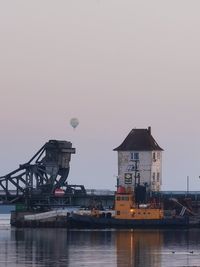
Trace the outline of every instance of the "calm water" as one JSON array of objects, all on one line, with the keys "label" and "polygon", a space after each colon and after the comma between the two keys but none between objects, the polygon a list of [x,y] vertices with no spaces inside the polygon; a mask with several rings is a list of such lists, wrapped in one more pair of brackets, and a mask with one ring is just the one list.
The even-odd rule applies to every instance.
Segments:
[{"label": "calm water", "polygon": [[9,228],[9,215],[0,215],[0,266],[7,266],[11,267],[16,266],[25,267],[32,266],[74,266],[72,267],[81,266],[108,266],[112,267],[116,266],[123,267],[127,266],[148,267],[157,267],[161,266],[165,267],[184,266],[200,266],[200,230],[196,229],[188,230],[166,230],[162,231],[154,230],[138,230],[134,231],[128,230],[118,231],[113,230],[93,231],[68,231],[65,229],[18,229],[20,230]]}]

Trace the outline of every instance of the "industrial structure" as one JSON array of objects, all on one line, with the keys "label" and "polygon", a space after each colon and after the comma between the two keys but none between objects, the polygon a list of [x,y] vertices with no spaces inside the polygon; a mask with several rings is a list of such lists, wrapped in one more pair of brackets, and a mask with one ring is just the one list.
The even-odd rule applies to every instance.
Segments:
[{"label": "industrial structure", "polygon": [[[125,203],[132,217],[134,216],[140,219],[142,206],[137,207],[137,205],[143,205],[150,202],[154,206],[158,204],[158,210],[153,211],[156,208],[146,208],[145,216],[156,216],[161,214],[159,209],[159,203],[162,203],[165,210],[174,210],[182,217],[186,212],[194,217],[190,220],[191,224],[196,225],[200,223],[199,206],[200,208],[200,192],[160,192],[162,179],[162,149],[151,135],[151,127],[147,129],[133,129],[124,140],[121,145],[114,149],[118,154],[118,175],[117,192],[101,190],[86,190],[83,185],[68,184],[68,173],[69,175],[71,155],[75,153],[75,148],[72,147],[72,143],[67,141],[53,140],[46,142],[30,160],[24,164],[19,165],[19,168],[5,175],[0,177],[0,204],[15,204],[15,210],[11,215],[11,225],[21,227],[25,226],[32,227],[40,226],[45,227],[66,227],[70,209],[79,208],[83,209],[84,211],[101,209],[117,211],[116,220],[118,215],[128,214],[126,210],[120,208],[125,207]],[[68,207],[68,209],[57,212],[55,209]],[[135,207],[130,210],[130,205],[134,199]],[[124,188],[124,192],[119,192],[120,188]],[[134,198],[128,195],[134,193]]]},{"label": "industrial structure", "polygon": [[148,127],[148,129],[133,129],[124,140],[121,145],[113,150],[118,152],[118,186],[130,187],[133,189],[137,185],[145,186],[147,191],[157,192],[160,191],[162,182],[162,153],[163,149],[159,146],[151,134],[151,127]]},{"label": "industrial structure", "polygon": [[0,199],[2,203],[26,203],[26,206],[31,207],[31,206],[52,205],[58,202],[58,198],[62,196],[62,204],[69,204],[69,198],[74,195],[85,194],[85,189],[83,185],[68,185],[67,179],[69,172],[70,166],[71,154],[75,154],[75,148],[72,148],[72,143],[66,141],[50,140],[44,144],[32,158],[26,163],[19,166],[19,168],[4,176],[0,177],[0,192],[1,190]]},{"label": "industrial structure", "polygon": [[[84,185],[68,184],[68,177],[70,166],[71,155],[75,153],[75,148],[72,147],[72,143],[67,141],[48,140],[29,161],[18,166],[20,167],[6,175],[0,177],[0,204],[16,204],[16,210],[25,210],[29,211],[44,210],[50,210],[54,207],[62,207],[77,206],[85,208],[97,207],[113,207],[115,195],[115,191],[105,190],[85,189]],[[118,154],[118,187],[122,186],[135,192],[135,202],[142,203],[148,200],[146,198],[156,198],[163,202],[168,206],[172,207],[171,200],[169,204],[169,199],[173,200],[174,205],[182,209],[180,202],[185,199],[191,199],[193,208],[199,206],[200,196],[200,192],[172,192],[174,191],[166,192],[160,191],[162,179],[162,149],[151,135],[151,127],[147,129],[133,129],[125,139],[121,145],[114,149]]]}]

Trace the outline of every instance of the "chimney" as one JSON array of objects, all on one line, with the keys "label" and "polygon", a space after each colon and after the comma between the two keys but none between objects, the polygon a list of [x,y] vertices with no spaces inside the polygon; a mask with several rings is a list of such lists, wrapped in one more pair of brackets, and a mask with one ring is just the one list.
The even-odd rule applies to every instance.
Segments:
[{"label": "chimney", "polygon": [[151,135],[151,127],[149,125],[148,130],[149,135]]}]

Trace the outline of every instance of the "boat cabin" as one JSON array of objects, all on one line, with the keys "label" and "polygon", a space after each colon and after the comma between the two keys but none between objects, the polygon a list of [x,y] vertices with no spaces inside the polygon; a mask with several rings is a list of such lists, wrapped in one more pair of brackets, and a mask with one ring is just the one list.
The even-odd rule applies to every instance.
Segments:
[{"label": "boat cabin", "polygon": [[164,216],[163,209],[159,208],[152,208],[150,204],[136,204],[134,200],[134,196],[133,192],[131,192],[125,193],[127,192],[122,193],[120,188],[120,190],[115,194],[115,218],[118,219],[145,219],[143,220],[150,219],[162,219]]}]

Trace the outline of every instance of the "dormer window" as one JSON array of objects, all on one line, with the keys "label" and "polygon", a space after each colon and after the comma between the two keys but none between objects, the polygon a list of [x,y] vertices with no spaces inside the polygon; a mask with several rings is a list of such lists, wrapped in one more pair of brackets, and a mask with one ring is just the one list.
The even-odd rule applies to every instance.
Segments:
[{"label": "dormer window", "polygon": [[131,155],[131,160],[139,160],[139,153],[137,152],[131,152],[131,153],[130,157]]}]

